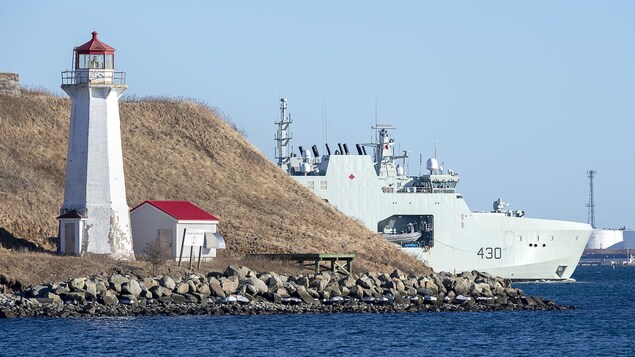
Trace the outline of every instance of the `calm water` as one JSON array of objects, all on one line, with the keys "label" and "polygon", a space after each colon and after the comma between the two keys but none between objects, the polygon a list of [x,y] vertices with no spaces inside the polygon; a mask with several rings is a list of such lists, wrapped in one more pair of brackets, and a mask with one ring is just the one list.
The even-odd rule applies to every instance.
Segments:
[{"label": "calm water", "polygon": [[362,314],[314,315],[162,317],[69,319],[22,319],[0,320],[0,356],[29,355],[243,355],[255,356],[276,355],[309,356],[327,354],[365,356],[420,355],[520,356],[524,355],[635,356],[635,267],[579,267],[574,276],[576,283],[529,283],[516,285],[527,293],[553,299],[559,303],[578,306],[579,310],[548,312],[445,313]]}]

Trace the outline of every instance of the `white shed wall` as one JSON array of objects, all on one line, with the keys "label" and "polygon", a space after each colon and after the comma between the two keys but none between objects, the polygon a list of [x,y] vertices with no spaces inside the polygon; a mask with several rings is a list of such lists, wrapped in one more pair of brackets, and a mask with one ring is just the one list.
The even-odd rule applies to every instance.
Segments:
[{"label": "white shed wall", "polygon": [[[209,221],[179,221],[150,204],[144,204],[131,212],[132,238],[133,236],[135,255],[144,255],[144,249],[150,244],[155,244],[159,235],[159,230],[171,230],[170,256],[178,261],[185,228],[186,229],[197,229],[212,233],[217,233],[217,223],[212,223]],[[216,249],[206,249],[204,246],[200,255],[203,260],[216,257]],[[191,246],[185,245],[183,252],[183,261],[189,261]],[[198,259],[199,251],[199,247],[194,247],[193,254],[194,259]]]},{"label": "white shed wall", "polygon": [[174,242],[176,223],[176,219],[153,206],[149,204],[144,204],[131,212],[132,235],[134,243],[134,247],[135,255],[142,255],[148,244],[155,244],[159,234],[159,230],[164,229],[172,230],[171,245],[171,256],[174,257],[176,253]]}]

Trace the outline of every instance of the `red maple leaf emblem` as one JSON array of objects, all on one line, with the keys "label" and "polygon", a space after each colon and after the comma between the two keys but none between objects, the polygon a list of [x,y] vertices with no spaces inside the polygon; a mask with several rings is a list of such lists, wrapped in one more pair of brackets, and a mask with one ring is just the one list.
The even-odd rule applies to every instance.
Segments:
[{"label": "red maple leaf emblem", "polygon": [[350,174],[349,177],[349,179],[353,180],[355,177],[353,174]]}]

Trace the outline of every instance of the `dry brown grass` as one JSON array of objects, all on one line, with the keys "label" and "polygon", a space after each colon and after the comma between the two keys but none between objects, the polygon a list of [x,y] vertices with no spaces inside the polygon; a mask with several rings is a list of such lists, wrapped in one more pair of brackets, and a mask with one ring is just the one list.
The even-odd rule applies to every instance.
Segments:
[{"label": "dry brown grass", "polygon": [[[132,207],[147,199],[187,199],[220,217],[219,231],[225,237],[229,249],[224,254],[232,259],[238,259],[249,253],[357,252],[356,270],[390,271],[397,268],[407,272],[426,273],[430,270],[415,259],[402,253],[394,246],[334,209],[287,176],[211,109],[199,103],[158,98],[151,100],[136,99],[121,102],[120,109],[128,203]],[[63,197],[68,125],[70,116],[70,99],[48,95],[40,91],[23,91],[23,96],[17,98],[0,95],[0,228],[49,251],[56,249],[52,237],[57,237],[57,216]],[[3,238],[3,245],[10,243],[8,238]]]}]

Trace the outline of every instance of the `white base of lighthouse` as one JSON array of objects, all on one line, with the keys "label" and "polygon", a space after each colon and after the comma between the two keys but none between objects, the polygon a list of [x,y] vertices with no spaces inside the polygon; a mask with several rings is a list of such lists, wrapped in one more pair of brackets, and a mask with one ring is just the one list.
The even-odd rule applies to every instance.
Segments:
[{"label": "white base of lighthouse", "polygon": [[126,85],[81,83],[62,85],[62,89],[70,96],[72,101],[64,201],[59,219],[60,227],[60,251],[65,254],[83,255],[87,253],[108,255],[116,259],[134,259],[134,253],[130,226],[129,209],[126,198],[123,164],[118,99],[128,87]]}]

